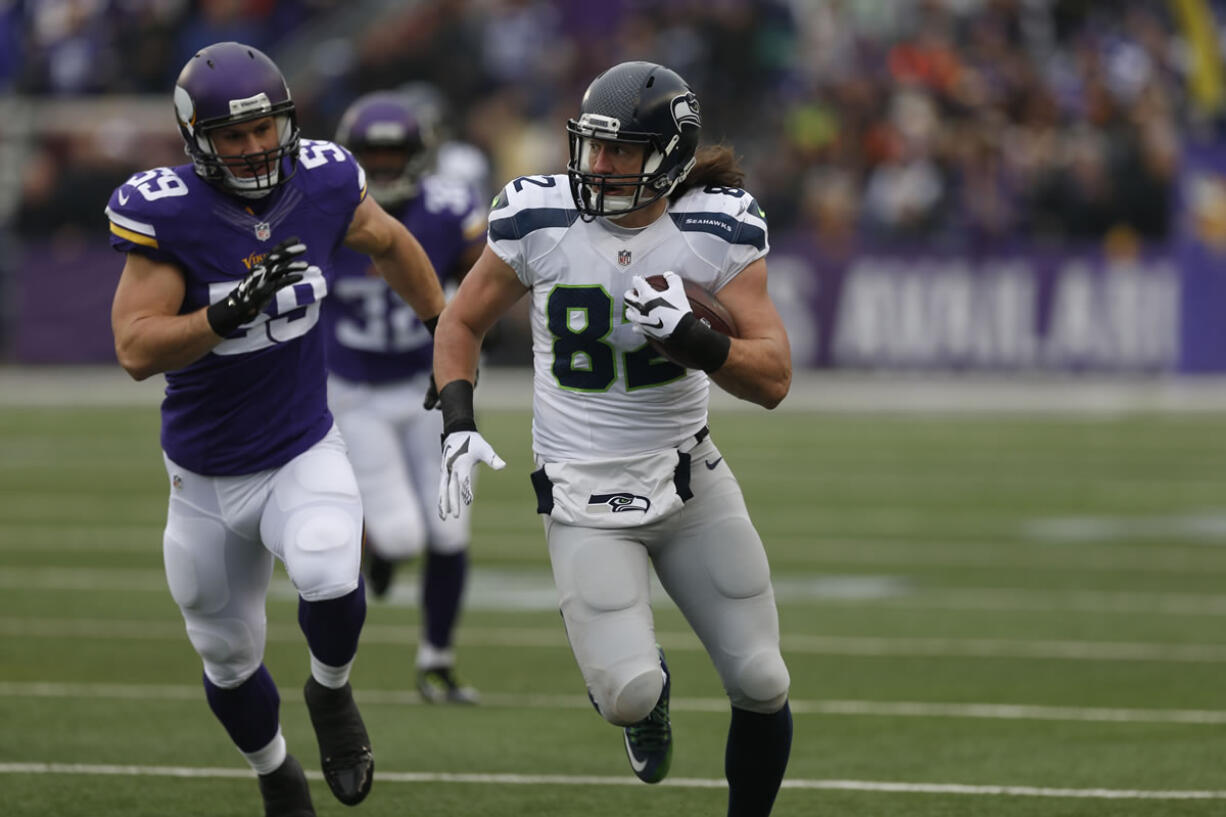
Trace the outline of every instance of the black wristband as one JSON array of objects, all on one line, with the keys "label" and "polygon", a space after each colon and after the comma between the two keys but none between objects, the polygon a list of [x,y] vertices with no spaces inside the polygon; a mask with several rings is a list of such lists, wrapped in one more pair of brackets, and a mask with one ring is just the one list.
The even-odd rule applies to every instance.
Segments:
[{"label": "black wristband", "polygon": [[423,319],[423,323],[433,338],[435,334],[439,318],[439,314],[427,319]]},{"label": "black wristband", "polygon": [[220,337],[225,338],[232,334],[245,320],[237,306],[229,296],[211,305],[206,309],[206,317],[213,332]]},{"label": "black wristband", "polygon": [[691,311],[682,317],[667,343],[675,346],[684,352],[687,358],[695,361],[697,367],[708,373],[713,373],[723,366],[730,352],[731,339],[699,320]]},{"label": "black wristband", "polygon": [[443,438],[456,431],[476,431],[473,397],[474,385],[466,380],[458,379],[450,382],[439,390],[439,401],[443,416]]}]

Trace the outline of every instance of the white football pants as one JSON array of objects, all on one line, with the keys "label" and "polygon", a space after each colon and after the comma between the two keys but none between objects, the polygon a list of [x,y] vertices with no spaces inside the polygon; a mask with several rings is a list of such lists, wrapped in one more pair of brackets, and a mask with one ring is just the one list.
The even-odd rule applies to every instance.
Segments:
[{"label": "white football pants", "polygon": [[733,706],[765,714],[777,712],[786,701],[790,679],[780,652],[778,618],[765,550],[748,514],[739,485],[710,437],[692,449],[690,485],[694,495],[678,512],[658,522],[636,528],[602,529],[569,525],[544,517],[550,556],[568,638],[589,691],[605,719],[623,726],[642,720],[654,707],[662,688],[650,600],[649,563],[706,648]]},{"label": "white football pants", "polygon": [[340,433],[335,426],[321,441],[280,468],[234,477],[208,477],[186,470],[164,456],[171,487],[167,522],[163,539],[164,562],[170,593],[182,611],[190,641],[202,660],[208,679],[221,688],[233,688],[248,678],[262,663],[266,639],[265,600],[275,557],[282,561],[299,595],[310,602],[338,598],[358,588],[363,507]]}]

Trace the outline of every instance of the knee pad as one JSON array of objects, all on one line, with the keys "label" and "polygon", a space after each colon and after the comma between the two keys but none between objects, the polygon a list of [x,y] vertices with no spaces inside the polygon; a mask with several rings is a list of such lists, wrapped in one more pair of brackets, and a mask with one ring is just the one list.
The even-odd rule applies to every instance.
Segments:
[{"label": "knee pad", "polygon": [[333,506],[318,505],[299,509],[293,512],[287,522],[285,532],[284,561],[288,575],[300,595],[309,602],[337,598],[357,588],[360,557],[360,524],[346,510]]},{"label": "knee pad", "polygon": [[380,514],[368,507],[366,511],[366,526],[370,544],[379,555],[386,559],[398,561],[416,558],[423,552],[426,543],[425,528],[420,514],[401,511],[391,514]]},{"label": "knee pad", "polygon": [[254,633],[247,622],[238,618],[201,618],[192,616],[187,619],[187,634],[195,650],[202,660],[205,674],[216,686],[226,689],[237,687],[257,670],[262,660],[264,633]]},{"label": "knee pad", "polygon": [[655,706],[662,692],[664,679],[658,664],[640,672],[619,685],[611,673],[607,679],[609,683],[602,684],[603,688],[593,689],[592,694],[602,716],[611,723],[621,726],[628,726],[645,719]]},{"label": "knee pad", "polygon": [[735,673],[737,688],[728,690],[730,701],[736,707],[762,714],[770,714],[779,710],[787,699],[790,682],[790,676],[781,655],[776,651],[755,654],[740,663]]}]

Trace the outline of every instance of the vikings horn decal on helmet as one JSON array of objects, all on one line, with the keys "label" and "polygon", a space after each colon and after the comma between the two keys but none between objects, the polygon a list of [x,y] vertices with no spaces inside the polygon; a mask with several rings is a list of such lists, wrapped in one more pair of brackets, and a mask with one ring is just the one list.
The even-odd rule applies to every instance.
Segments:
[{"label": "vikings horn decal on helmet", "polygon": [[[582,99],[579,118],[568,120],[570,159],[567,170],[574,199],[582,218],[588,221],[598,216],[617,216],[638,210],[671,193],[693,168],[701,125],[698,99],[684,80],[676,72],[651,62],[631,61],[614,66],[595,78]],[[607,175],[592,173],[590,154],[591,139],[646,146],[641,172],[635,174]]]},{"label": "vikings horn decal on helmet", "polygon": [[420,110],[418,103],[407,94],[396,92],[375,92],[361,97],[354,101],[344,113],[338,126],[336,140],[350,149],[366,171],[370,193],[383,207],[394,207],[416,196],[421,179],[434,165],[438,140],[433,116]]},{"label": "vikings horn decal on helmet", "polygon": [[[176,82],[174,101],[179,128],[196,171],[202,178],[232,193],[247,197],[262,197],[290,178],[296,170],[299,140],[295,107],[282,73],[271,59],[257,49],[237,42],[222,42],[201,49],[185,65]],[[268,150],[229,157],[219,155],[213,136],[221,128],[272,116],[277,135],[277,145]]]}]

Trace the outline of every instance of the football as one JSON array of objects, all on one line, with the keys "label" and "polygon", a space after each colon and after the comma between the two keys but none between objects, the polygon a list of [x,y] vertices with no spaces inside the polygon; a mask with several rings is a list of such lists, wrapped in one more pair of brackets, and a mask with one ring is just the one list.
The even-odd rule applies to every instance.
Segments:
[{"label": "football", "polygon": [[[684,289],[691,308],[697,319],[703,322],[716,331],[731,337],[738,337],[735,322],[726,306],[720,302],[716,295],[695,282],[682,278]],[[670,349],[665,343],[650,338],[651,345],[663,356],[672,362],[687,368],[697,368],[692,361],[688,363],[678,351]],[[652,275],[645,280],[657,290],[667,289],[663,275]]]}]

